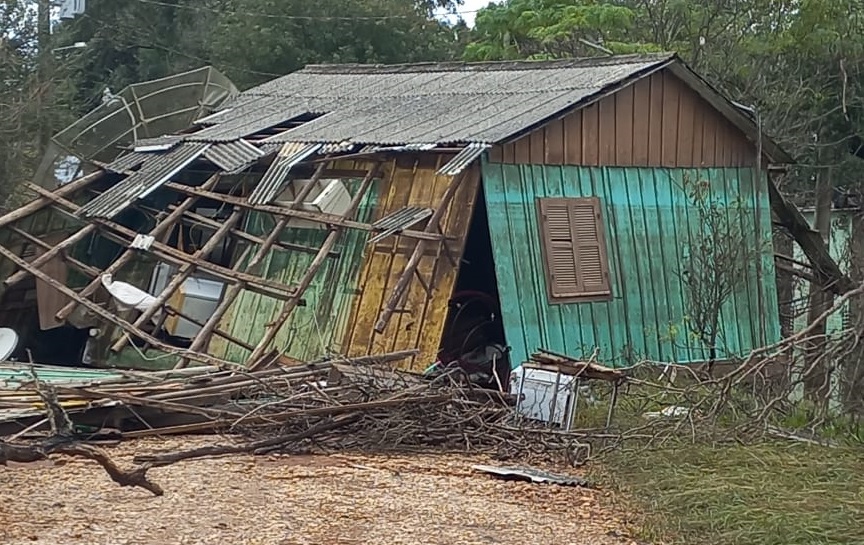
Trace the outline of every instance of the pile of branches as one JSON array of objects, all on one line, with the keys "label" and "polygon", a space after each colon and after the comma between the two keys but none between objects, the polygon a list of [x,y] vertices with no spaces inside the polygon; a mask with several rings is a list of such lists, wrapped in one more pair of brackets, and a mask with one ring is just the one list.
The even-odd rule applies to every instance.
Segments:
[{"label": "pile of branches", "polygon": [[660,446],[674,441],[755,443],[766,440],[781,440],[826,446],[838,445],[844,435],[853,439],[863,437],[864,378],[864,324],[860,320],[844,321],[843,328],[827,333],[820,332],[820,325],[850,305],[861,308],[864,303],[864,284],[838,298],[833,305],[804,328],[774,344],[753,350],[745,357],[728,359],[722,367],[681,365],[647,360],[625,370],[628,377],[618,401],[615,421],[604,431],[611,440],[594,448],[595,457],[626,444],[641,448]]},{"label": "pile of branches", "polygon": [[[565,462],[574,465],[584,462],[591,452],[577,435],[559,432],[518,416],[513,395],[474,387],[458,373],[427,377],[393,370],[393,363],[412,354],[400,353],[381,356],[288,364],[274,360],[273,365],[253,372],[242,370],[183,370],[180,377],[168,374],[114,383],[79,386],[50,387],[37,381],[33,384],[48,408],[51,434],[29,442],[0,442],[0,451],[20,454],[15,461],[31,461],[55,454],[83,455],[98,462],[122,485],[141,486],[158,495],[162,490],[146,478],[147,469],[197,458],[237,454],[361,452],[455,452],[488,454],[500,459],[539,460]],[[133,459],[138,466],[128,471],[119,470],[105,452],[89,445],[72,422],[85,420],[89,411],[123,408],[136,416],[118,431],[120,439],[174,433],[216,432],[220,438],[210,446],[189,450],[140,454]],[[61,407],[61,400],[90,399],[89,408],[66,412]],[[171,416],[182,417],[182,423],[173,423]]]}]

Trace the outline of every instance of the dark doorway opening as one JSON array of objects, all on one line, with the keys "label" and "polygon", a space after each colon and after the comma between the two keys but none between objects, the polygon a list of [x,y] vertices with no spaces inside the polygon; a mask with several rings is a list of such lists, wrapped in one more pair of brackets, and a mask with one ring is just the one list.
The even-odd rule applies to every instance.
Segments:
[{"label": "dark doorway opening", "polygon": [[506,391],[510,373],[509,348],[506,343],[503,324],[501,319],[500,304],[484,191],[481,182],[469,228],[462,260],[452,296],[448,303],[448,312],[436,365],[438,369],[459,369],[471,382],[493,389]]}]

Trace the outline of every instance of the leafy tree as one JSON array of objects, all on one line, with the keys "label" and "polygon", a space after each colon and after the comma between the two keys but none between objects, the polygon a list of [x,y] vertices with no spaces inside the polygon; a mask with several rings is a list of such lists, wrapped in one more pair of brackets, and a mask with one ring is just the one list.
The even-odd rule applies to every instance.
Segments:
[{"label": "leafy tree", "polygon": [[404,0],[322,0],[313,3],[306,0],[230,0],[233,10],[225,10],[217,20],[210,44],[212,51],[211,56],[217,66],[222,66],[239,87],[247,87],[300,68],[309,63],[395,63],[446,60],[457,55],[459,28],[449,28],[428,16],[434,7],[455,7],[457,3],[440,1],[416,3]]},{"label": "leafy tree", "polygon": [[656,45],[640,40],[635,29],[637,12],[629,7],[608,2],[569,0],[511,0],[499,5],[492,5],[478,13],[473,39],[466,47],[464,57],[469,60],[493,60],[527,58],[554,58],[595,55],[599,52],[596,44],[615,53],[629,53],[659,49]]}]

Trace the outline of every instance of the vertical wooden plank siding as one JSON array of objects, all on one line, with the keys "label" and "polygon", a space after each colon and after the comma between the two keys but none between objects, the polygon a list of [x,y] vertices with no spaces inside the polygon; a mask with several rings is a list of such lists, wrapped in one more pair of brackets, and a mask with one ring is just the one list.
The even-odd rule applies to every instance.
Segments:
[{"label": "vertical wooden plank siding", "polygon": [[[755,223],[755,206],[768,210],[766,178],[755,179],[753,168],[715,168],[702,170],[485,164],[482,168],[503,319],[508,344],[512,345],[514,366],[539,347],[565,352],[577,357],[588,357],[596,347],[602,362],[622,366],[644,359],[684,363],[704,361],[708,354],[691,339],[685,324],[689,299],[680,276],[688,256],[690,226],[696,219],[682,187],[686,178],[709,181],[713,197],[725,203],[742,200],[740,217],[746,236],[770,241],[761,248],[763,298],[760,305],[750,287],[756,284],[755,257],[748,274],[753,277],[736,292],[722,313],[726,355],[742,355],[759,346],[779,340],[780,332],[770,235],[770,221],[763,212],[758,229]],[[601,200],[607,238],[613,299],[609,301],[549,305],[540,248],[540,234],[535,202],[538,197],[597,197]],[[758,337],[759,313],[763,312],[766,326],[763,341]],[[757,204],[754,183],[762,184]]]},{"label": "vertical wooden plank siding", "polygon": [[666,71],[661,71],[640,80],[590,105],[550,122],[513,142],[493,147],[489,154],[489,162],[513,164],[541,164],[601,166],[666,167],[738,167],[753,166],[755,162],[755,145],[737,128],[677,77]]},{"label": "vertical wooden plank siding", "polygon": [[[415,241],[398,237],[392,237],[373,248],[366,246],[359,285],[359,294],[353,302],[343,344],[344,350],[348,355],[360,355],[388,350],[420,349],[420,354],[405,367],[417,370],[425,368],[435,360],[447,314],[447,302],[452,293],[479,185],[479,165],[472,168],[458,190],[441,223],[443,231],[451,240],[439,251],[438,244],[430,244],[418,267],[418,273],[432,289],[429,295],[417,280],[413,279],[405,298],[405,305],[394,314],[383,333],[377,334],[374,330],[383,302],[389,297],[416,245]],[[440,164],[450,158],[442,157],[436,162],[430,162],[428,156],[420,162],[401,163],[394,165],[392,179],[382,189],[382,196],[372,220],[391,213],[405,206],[437,207],[452,178],[434,174]]]}]

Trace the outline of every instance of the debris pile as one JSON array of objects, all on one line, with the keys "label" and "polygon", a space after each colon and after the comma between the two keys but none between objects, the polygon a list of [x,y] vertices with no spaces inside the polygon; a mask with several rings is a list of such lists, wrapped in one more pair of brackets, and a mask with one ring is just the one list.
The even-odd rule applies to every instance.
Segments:
[{"label": "debris pile", "polygon": [[[47,411],[51,432],[45,432],[44,420],[17,422],[20,429],[3,447],[32,449],[32,459],[58,452],[57,448],[89,442],[173,434],[215,432],[224,437],[207,446],[190,450],[138,455],[134,461],[139,464],[137,480],[121,474],[120,484],[142,485],[145,469],[195,458],[243,453],[308,453],[342,451],[369,452],[465,452],[491,454],[498,459],[544,459],[578,464],[588,457],[588,447],[570,436],[519,417],[513,407],[516,401],[512,394],[474,387],[451,375],[424,376],[393,370],[394,363],[416,354],[411,351],[369,357],[309,362],[288,362],[277,356],[257,370],[196,367],[159,373],[123,373],[117,378],[89,384],[49,384],[38,380],[39,370],[33,369],[34,379],[15,390],[15,403],[39,401]],[[0,392],[0,407],[10,407],[13,392]],[[71,452],[103,462],[87,453]]]}]

